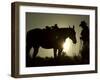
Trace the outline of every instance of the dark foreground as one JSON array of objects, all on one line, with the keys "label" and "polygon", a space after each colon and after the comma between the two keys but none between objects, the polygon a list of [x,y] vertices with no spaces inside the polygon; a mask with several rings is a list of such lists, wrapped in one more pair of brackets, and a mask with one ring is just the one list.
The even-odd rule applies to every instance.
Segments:
[{"label": "dark foreground", "polygon": [[47,57],[43,58],[41,57],[37,57],[34,59],[30,59],[27,61],[26,62],[26,67],[34,67],[47,66],[54,66],[67,65],[74,65],[85,64],[89,64],[89,57],[86,61],[86,59],[83,59],[79,56],[74,56],[73,58],[68,56],[63,56],[63,55],[55,59],[52,57]]}]

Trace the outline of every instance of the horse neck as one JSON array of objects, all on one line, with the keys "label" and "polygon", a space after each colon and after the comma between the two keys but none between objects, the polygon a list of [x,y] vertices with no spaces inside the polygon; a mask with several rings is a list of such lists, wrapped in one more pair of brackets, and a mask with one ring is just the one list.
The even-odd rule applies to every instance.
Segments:
[{"label": "horse neck", "polygon": [[69,37],[69,29],[63,28],[59,31],[59,33],[62,39],[64,39],[64,40]]}]

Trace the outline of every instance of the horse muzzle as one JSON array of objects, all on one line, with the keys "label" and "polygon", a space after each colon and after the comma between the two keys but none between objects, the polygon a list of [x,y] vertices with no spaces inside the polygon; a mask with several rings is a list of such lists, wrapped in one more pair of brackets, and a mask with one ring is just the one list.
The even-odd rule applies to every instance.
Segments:
[{"label": "horse muzzle", "polygon": [[77,42],[77,40],[73,41],[74,44],[78,43]]}]

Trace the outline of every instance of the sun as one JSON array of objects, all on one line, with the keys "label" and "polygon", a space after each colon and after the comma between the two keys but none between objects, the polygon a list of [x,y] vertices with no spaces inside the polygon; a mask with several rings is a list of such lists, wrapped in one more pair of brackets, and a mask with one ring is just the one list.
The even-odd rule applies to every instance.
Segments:
[{"label": "sun", "polygon": [[70,51],[71,43],[72,43],[70,39],[71,38],[67,38],[64,43],[63,46],[63,52],[69,53],[68,52]]}]

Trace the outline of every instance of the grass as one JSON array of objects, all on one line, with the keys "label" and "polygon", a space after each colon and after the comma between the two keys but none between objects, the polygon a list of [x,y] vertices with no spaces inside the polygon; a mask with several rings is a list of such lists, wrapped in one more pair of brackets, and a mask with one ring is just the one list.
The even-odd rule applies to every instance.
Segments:
[{"label": "grass", "polygon": [[70,57],[70,56],[64,54],[66,53],[62,53],[62,54],[59,58],[58,56],[55,60],[53,57],[47,57],[43,58],[38,56],[34,59],[28,58],[26,60],[26,67],[34,67],[47,66],[54,66],[67,65],[76,65],[85,64],[89,64],[90,60],[89,62],[89,55],[90,57],[89,52],[89,48],[85,46],[84,46],[82,50],[80,52],[81,57],[79,56]]},{"label": "grass", "polygon": [[[59,57],[58,56],[55,60],[53,57],[44,57],[46,58],[39,57],[39,56],[34,59],[30,59],[26,64],[26,67],[33,67],[46,66],[54,66],[67,65],[72,65],[85,64],[84,61],[85,60],[81,60],[83,59],[79,56],[70,57],[66,55],[67,56],[63,56],[63,55]],[[88,62],[85,63],[88,64]]]}]

